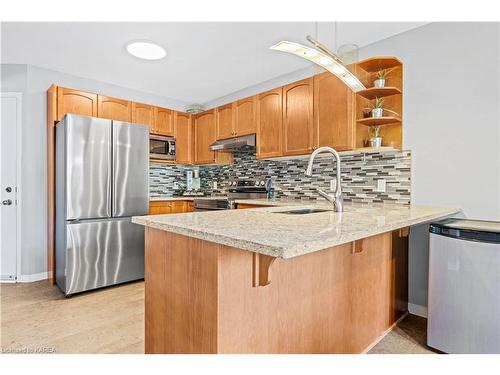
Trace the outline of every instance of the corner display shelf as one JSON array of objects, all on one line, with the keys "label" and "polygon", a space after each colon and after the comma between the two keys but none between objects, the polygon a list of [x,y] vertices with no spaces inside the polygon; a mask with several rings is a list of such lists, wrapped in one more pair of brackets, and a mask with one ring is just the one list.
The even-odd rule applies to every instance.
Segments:
[{"label": "corner display shelf", "polygon": [[371,87],[364,90],[357,92],[357,94],[369,100],[373,100],[372,99],[385,97],[398,94],[401,94],[401,90],[399,88],[395,87]]},{"label": "corner display shelf", "polygon": [[400,124],[402,120],[398,117],[384,117],[374,118],[373,117],[369,118],[358,119],[356,123],[362,124],[368,126],[376,126],[392,124]]},{"label": "corner display shelf", "polygon": [[[397,58],[390,56],[385,56],[381,57],[376,57],[364,60],[352,65],[353,72],[367,88],[354,94],[355,100],[355,148],[364,148],[369,146],[370,133],[373,126],[380,126],[380,134],[382,138],[382,146],[398,149],[402,149],[402,132],[403,120],[401,116],[403,112],[402,103],[403,89],[402,85],[403,77],[403,67],[401,62]],[[373,107],[373,101],[377,98],[383,98],[385,107],[401,115],[399,116],[390,116],[378,118],[364,118],[363,113],[366,109]],[[389,69],[385,87],[375,87],[373,86],[378,70]]]}]

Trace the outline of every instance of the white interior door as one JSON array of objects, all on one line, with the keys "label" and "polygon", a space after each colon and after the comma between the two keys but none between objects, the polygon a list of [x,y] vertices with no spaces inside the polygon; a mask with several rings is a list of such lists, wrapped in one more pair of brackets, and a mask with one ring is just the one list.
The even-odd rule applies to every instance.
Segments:
[{"label": "white interior door", "polygon": [[17,242],[18,236],[18,230],[17,226],[18,218],[18,178],[17,174],[18,168],[18,142],[19,132],[21,125],[21,93],[1,93],[1,104],[0,111],[1,115],[0,138],[0,199],[1,203],[0,216],[1,237],[0,244],[0,277],[2,281],[15,281],[17,277],[18,263],[18,246]]}]

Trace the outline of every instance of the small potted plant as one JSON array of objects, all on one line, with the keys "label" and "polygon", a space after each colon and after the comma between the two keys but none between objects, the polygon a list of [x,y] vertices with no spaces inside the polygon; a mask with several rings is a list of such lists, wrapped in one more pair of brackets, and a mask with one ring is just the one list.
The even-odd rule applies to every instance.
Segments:
[{"label": "small potted plant", "polygon": [[374,82],[374,87],[380,88],[385,87],[385,83],[387,78],[388,78],[389,74],[393,69],[380,69],[376,74],[376,79]]},{"label": "small potted plant", "polygon": [[384,105],[384,100],[385,99],[376,97],[371,108],[371,116],[374,118],[379,118],[383,117]]},{"label": "small potted plant", "polygon": [[384,111],[386,111],[396,116],[400,115],[396,112],[384,107],[384,100],[385,99],[376,97],[373,102],[371,107],[368,107],[363,109],[363,113],[366,113],[366,111],[370,111],[371,115],[371,118],[380,118],[384,116]]},{"label": "small potted plant", "polygon": [[370,130],[371,135],[370,142],[370,146],[374,148],[378,148],[381,147],[382,143],[382,138],[380,135],[380,126],[376,125],[378,126],[372,126]]}]

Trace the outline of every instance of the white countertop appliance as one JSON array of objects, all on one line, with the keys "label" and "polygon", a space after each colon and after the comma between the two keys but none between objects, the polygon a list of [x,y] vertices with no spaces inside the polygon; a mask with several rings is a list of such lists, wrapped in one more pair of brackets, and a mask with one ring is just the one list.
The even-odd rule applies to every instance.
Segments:
[{"label": "white countertop appliance", "polygon": [[500,353],[500,222],[459,219],[447,219],[430,225],[429,282],[428,323],[428,333],[427,342],[429,346],[447,353]]}]

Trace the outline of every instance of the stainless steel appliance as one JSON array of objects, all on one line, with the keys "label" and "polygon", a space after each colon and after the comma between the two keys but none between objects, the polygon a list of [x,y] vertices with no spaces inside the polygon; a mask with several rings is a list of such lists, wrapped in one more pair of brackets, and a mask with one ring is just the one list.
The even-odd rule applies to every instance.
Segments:
[{"label": "stainless steel appliance", "polygon": [[172,137],[161,136],[155,135],[151,135],[149,141],[150,157],[153,158],[165,160],[175,160],[176,156],[176,146],[175,139]]},{"label": "stainless steel appliance", "polygon": [[477,354],[500,353],[500,222],[459,219],[446,219],[430,225],[429,280],[428,321],[427,344],[447,353],[460,354]]},{"label": "stainless steel appliance", "polygon": [[149,197],[148,188],[149,155],[148,151],[149,131],[147,126],[131,124],[117,121],[67,114],[56,126],[56,283],[66,295],[106,286],[143,278],[144,274],[144,228],[131,222],[131,216],[147,214]]},{"label": "stainless steel appliance", "polygon": [[194,207],[195,211],[201,211],[224,210],[236,208],[235,199],[264,199],[269,197],[270,192],[272,192],[272,186],[270,178],[266,180],[261,179],[259,180],[241,180],[229,182],[228,193],[227,197],[198,198],[194,200]]}]

